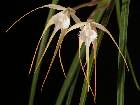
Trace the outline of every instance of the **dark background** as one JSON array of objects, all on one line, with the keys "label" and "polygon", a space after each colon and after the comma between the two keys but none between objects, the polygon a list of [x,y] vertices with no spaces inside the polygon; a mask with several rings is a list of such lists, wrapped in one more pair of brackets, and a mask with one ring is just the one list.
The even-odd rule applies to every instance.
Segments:
[{"label": "dark background", "polygon": [[[1,33],[0,38],[0,47],[1,49],[0,54],[1,66],[0,71],[1,71],[0,75],[1,85],[0,84],[1,90],[1,101],[5,105],[9,104],[18,105],[28,105],[28,100],[31,82],[32,74],[28,76],[28,72],[35,48],[41,34],[43,30],[48,12],[49,9],[45,8],[34,13],[26,17],[16,25],[7,33],[4,32],[10,25],[24,14],[37,7],[50,3],[49,1],[45,0],[0,0],[0,29]],[[116,65],[117,59],[114,57],[117,57],[117,50],[114,46],[112,42],[108,37],[104,37],[103,41],[100,48],[99,55],[97,61],[97,104],[101,105],[103,103],[108,105],[112,105],[116,103],[116,72],[117,64]],[[132,59],[132,63],[134,66],[135,73],[140,84],[139,68],[140,70],[139,60],[140,56],[139,55],[140,51],[139,50],[139,27],[140,9],[138,1],[132,0],[130,7],[129,23],[128,32],[128,48],[130,55]],[[64,79],[64,77],[61,71],[56,69],[56,68],[60,69],[57,59],[54,63],[55,67],[50,74],[50,78],[49,78],[41,95],[40,91],[40,87],[44,77],[45,70],[47,70],[44,65],[41,72],[39,82],[40,80],[40,84],[38,84],[36,102],[39,105],[44,105],[48,103],[52,105],[54,104],[61,85]],[[132,79],[131,74],[127,72],[126,75],[125,101],[125,105],[140,105],[139,98],[140,100],[140,92],[137,91]],[[62,55],[63,60],[66,67],[64,68],[68,68],[72,58],[78,47],[78,42],[77,44],[78,38],[75,36],[71,37],[67,37],[63,44]],[[111,32],[114,36],[118,33],[116,20],[115,9],[114,10],[109,23],[107,27]],[[60,0],[60,4],[67,7],[68,6],[72,7],[77,5],[80,3],[88,1],[86,0]],[[85,8],[78,11],[78,16],[84,21],[86,20],[84,16],[88,16],[92,9],[93,8]],[[77,105],[78,97],[77,91],[75,94],[75,101],[72,105]],[[80,81],[83,76],[81,72],[79,79],[79,84],[77,87],[80,87]],[[92,105],[89,100],[89,105]],[[43,64],[47,66],[47,63]],[[90,101],[90,96],[88,98]]]}]

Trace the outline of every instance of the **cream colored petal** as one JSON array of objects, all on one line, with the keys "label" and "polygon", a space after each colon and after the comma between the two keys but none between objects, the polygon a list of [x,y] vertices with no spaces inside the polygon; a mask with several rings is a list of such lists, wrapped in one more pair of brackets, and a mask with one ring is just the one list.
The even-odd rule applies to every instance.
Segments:
[{"label": "cream colored petal", "polygon": [[66,74],[64,68],[62,61],[61,52],[61,46],[60,44],[59,53],[59,59],[62,70],[63,73],[65,78],[66,78]]},{"label": "cream colored petal", "polygon": [[42,7],[46,7],[58,10],[64,10],[68,9],[64,7],[59,5],[53,4],[47,4],[49,5],[45,5]]},{"label": "cream colored petal", "polygon": [[80,28],[87,24],[87,22],[80,22],[82,23],[78,23],[74,25],[69,28],[66,34],[75,29]]},{"label": "cream colored petal", "polygon": [[[40,38],[36,47],[34,55],[30,66],[29,73],[29,75],[32,69],[33,64],[38,50],[40,43],[45,33],[50,26],[54,24],[55,23],[51,20],[53,19],[50,19],[45,27],[45,28]],[[46,48],[47,51],[47,49],[52,39],[57,31],[58,30],[54,30],[51,36],[51,38],[50,38]],[[42,59],[44,55],[43,54],[42,57],[39,61],[41,62]],[[45,54],[46,51],[45,50],[44,54]]]},{"label": "cream colored petal", "polygon": [[55,49],[54,54],[52,58],[51,62],[49,66],[49,68],[47,72],[44,80],[42,84],[41,89],[42,90],[45,82],[49,74],[53,63],[58,51],[59,51],[59,49],[65,36],[67,29],[63,30],[62,29],[60,36],[59,37],[59,41],[58,39],[57,45]]},{"label": "cream colored petal", "polygon": [[98,28],[107,33],[110,37],[116,46],[124,61],[128,71],[129,71],[129,69],[126,59],[123,54],[121,50],[113,37],[109,31],[102,25],[98,23],[94,22],[92,22],[93,25]]},{"label": "cream colored petal", "polygon": [[55,9],[58,10],[66,10],[66,8],[59,5],[53,4],[49,4],[47,5],[41,6],[32,10],[25,14],[13,23],[6,31],[7,32],[16,24],[25,17],[34,12],[40,9],[48,7],[49,8]]},{"label": "cream colored petal", "polygon": [[86,46],[86,58],[87,68],[86,72],[87,80],[87,86],[88,84],[87,88],[88,86],[88,92],[89,90],[90,79],[89,74],[90,74],[89,71],[89,46]]}]

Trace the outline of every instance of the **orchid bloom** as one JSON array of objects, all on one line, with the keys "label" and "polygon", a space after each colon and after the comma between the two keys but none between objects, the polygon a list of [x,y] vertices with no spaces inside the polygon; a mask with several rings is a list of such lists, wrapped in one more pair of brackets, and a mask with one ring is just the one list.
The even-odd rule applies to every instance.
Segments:
[{"label": "orchid bloom", "polygon": [[[80,28],[81,30],[79,36],[79,59],[81,59],[80,56],[80,49],[83,43],[85,43],[86,49],[86,59],[87,69],[85,78],[86,78],[88,90],[89,90],[89,88],[91,89],[90,85],[89,72],[89,48],[92,43],[93,47],[94,53],[95,67],[96,65],[96,44],[97,34],[98,36],[96,29],[97,28],[107,33],[111,39],[114,43],[122,57],[125,63],[128,70],[129,70],[128,65],[124,56],[115,40],[109,31],[102,25],[93,21],[89,21],[85,22],[81,22],[74,25],[70,27],[68,31],[67,32],[67,33],[75,29]],[[95,84],[94,95],[96,99],[96,66],[95,68]]]},{"label": "orchid bloom", "polygon": [[[46,32],[50,26],[54,24],[55,26],[53,31],[43,52],[42,55],[37,64],[36,68],[35,73],[40,64],[47,50],[50,45],[51,42],[58,30],[61,30],[58,42],[55,50],[54,55],[50,64],[49,69],[43,82],[44,85],[45,80],[46,80],[51,68],[53,62],[57,53],[62,42],[65,36],[64,36],[66,32],[70,25],[70,16],[75,15],[72,13],[76,12],[74,10],[70,8],[66,8],[59,5],[53,4],[47,4],[49,5],[45,5],[37,8],[27,13],[20,18],[9,27],[6,31],[7,32],[17,23],[26,16],[40,9],[45,8],[50,8],[55,9],[61,11],[57,13],[50,18],[47,23],[40,38],[36,48],[35,51],[32,61],[31,66],[29,71],[29,75],[31,71],[33,66],[36,55],[41,41]],[[62,69],[65,76],[65,71],[64,73],[63,66]],[[62,67],[62,63],[60,60],[61,65]],[[43,88],[43,85],[42,86]]]},{"label": "orchid bloom", "polygon": [[[67,29],[70,25],[70,11],[73,9],[63,7],[63,6],[58,5],[54,4],[47,4],[49,5],[44,5],[33,10],[32,10],[24,15],[12,24],[6,31],[7,32],[16,24],[25,17],[34,12],[40,9],[45,8],[50,8],[55,9],[60,11],[60,12],[51,17],[46,25],[42,34],[40,38],[36,48],[35,51],[31,65],[29,72],[29,74],[30,74],[35,58],[37,51],[39,47],[41,41],[45,33],[51,25],[55,24],[54,31],[53,31],[51,36],[50,37],[45,49],[41,58],[38,64],[38,66],[39,66],[44,56],[44,55],[46,52],[53,38],[57,31],[61,29],[62,30]],[[62,35],[61,33],[60,35]]]},{"label": "orchid bloom", "polygon": [[[43,52],[41,57],[37,63],[36,68],[34,72],[36,72],[36,71],[40,64],[48,48],[49,47],[52,40],[58,30],[61,30],[60,35],[58,40],[57,45],[55,49],[54,54],[51,61],[49,68],[47,72],[44,80],[42,84],[41,91],[47,78],[53,63],[57,53],[61,46],[63,40],[66,34],[68,33],[70,24],[70,15],[76,23],[81,21],[80,20],[75,14],[75,11],[71,8],[66,8],[59,5],[51,4],[47,4],[49,5],[45,5],[41,7],[39,7],[31,11],[24,15],[19,19],[12,25],[11,26],[6,32],[10,30],[14,25],[26,16],[33,12],[42,8],[46,8],[46,7],[58,10],[59,10],[61,11],[51,17],[48,21],[40,38],[36,48],[35,51],[32,61],[31,66],[29,71],[29,75],[32,69],[37,52],[38,49],[41,41],[44,35],[50,26],[54,24],[55,26],[53,31]],[[60,60],[61,66],[63,66],[61,59],[60,57]],[[65,76],[66,77],[63,67],[62,68],[63,72]],[[59,53],[59,58],[60,56],[60,55]]]},{"label": "orchid bloom", "polygon": [[[51,17],[46,25],[42,34],[37,45],[33,59],[31,65],[29,72],[30,74],[33,64],[33,63],[35,59],[36,54],[39,47],[41,41],[44,35],[50,26],[54,24],[55,26],[51,36],[50,37],[48,42],[39,61],[37,65],[37,67],[39,66],[48,48],[49,47],[52,40],[58,30],[61,30],[61,33],[59,38],[64,36],[62,36],[62,31],[65,30],[67,30],[69,28],[70,24],[70,19],[69,10],[66,8],[59,5],[51,4],[47,5],[46,5],[42,7],[39,8],[42,8],[47,7],[59,10],[61,10],[61,11]],[[63,72],[65,76],[64,69],[63,71]],[[32,10],[30,13],[33,12]],[[46,77],[47,79],[47,76]]]}]

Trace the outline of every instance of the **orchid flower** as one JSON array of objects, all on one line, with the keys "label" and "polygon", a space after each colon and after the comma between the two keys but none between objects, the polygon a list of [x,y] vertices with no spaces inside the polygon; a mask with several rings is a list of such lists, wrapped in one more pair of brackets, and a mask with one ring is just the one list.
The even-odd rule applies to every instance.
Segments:
[{"label": "orchid flower", "polygon": [[51,17],[48,22],[44,29],[44,30],[40,38],[36,48],[35,51],[31,65],[29,72],[30,75],[30,73],[32,68],[36,55],[38,49],[41,41],[44,35],[47,30],[51,25],[55,24],[55,26],[54,31],[53,31],[51,36],[47,44],[44,52],[43,55],[40,60],[38,64],[40,64],[41,61],[43,57],[51,42],[56,32],[61,29],[65,29],[69,27],[70,23],[70,19],[69,15],[68,11],[69,13],[68,9],[59,5],[53,4],[47,4],[49,5],[44,5],[33,10],[32,10],[24,15],[12,24],[6,31],[7,32],[15,25],[20,21],[26,16],[27,16],[32,13],[40,9],[48,7],[47,8],[57,9],[55,10],[59,10],[62,11],[58,13]]},{"label": "orchid flower", "polygon": [[128,65],[124,56],[118,45],[113,37],[109,31],[102,25],[93,21],[89,20],[86,22],[81,22],[74,25],[70,27],[68,31],[67,32],[67,33],[75,29],[80,28],[81,30],[79,36],[79,59],[81,59],[80,56],[80,50],[83,43],[85,43],[86,49],[86,63],[87,65],[86,76],[85,76],[87,81],[88,89],[86,90],[89,90],[90,86],[89,71],[89,48],[91,44],[93,45],[94,55],[95,65],[94,69],[95,67],[95,77],[94,96],[96,99],[96,45],[98,34],[96,30],[96,28],[98,28],[103,31],[107,33],[114,43],[122,57],[128,70],[129,70]]},{"label": "orchid flower", "polygon": [[[54,10],[54,8],[58,10],[62,10],[63,11],[59,12],[50,18],[50,19],[45,27],[45,28],[41,36],[37,45],[33,59],[31,65],[29,73],[30,73],[32,68],[33,64],[36,54],[37,51],[42,38],[47,30],[48,30],[49,27],[54,24],[55,26],[51,36],[50,37],[48,42],[39,61],[37,65],[37,69],[40,64],[48,48],[49,47],[52,40],[58,30],[61,30],[61,32],[69,27],[70,23],[70,17],[68,9],[65,8],[58,5],[51,4],[48,5],[53,5],[49,7],[52,7]],[[59,38],[63,36],[62,35],[61,33]],[[62,68],[64,75],[65,75],[64,71]],[[58,9],[57,7],[58,6]]]},{"label": "orchid flower", "polygon": [[[48,41],[48,43],[47,43],[42,55],[40,59],[37,63],[36,69],[37,67],[38,68],[47,50],[50,45],[51,42],[53,38],[59,29],[60,30],[61,30],[58,42],[55,50],[54,55],[50,64],[49,69],[47,73],[43,83],[44,85],[45,79],[46,81],[47,76],[49,73],[53,62],[60,46],[62,41],[63,41],[65,33],[69,27],[70,25],[70,16],[73,16],[75,12],[74,10],[70,8],[66,8],[59,5],[53,4],[47,4],[49,5],[45,5],[37,8],[27,13],[20,18],[11,25],[6,31],[7,32],[16,24],[22,19],[26,16],[40,9],[48,7],[47,8],[57,9],[55,10],[59,10],[61,11],[51,17],[47,23],[41,36],[39,40],[36,48],[35,51],[32,61],[31,66],[29,71],[29,75],[31,71],[33,66],[36,55],[41,41],[44,35],[50,26],[54,24],[55,26],[53,31]],[[62,66],[63,66],[60,56],[59,56],[62,69],[65,76],[66,77],[64,70]],[[35,73],[37,69],[34,71]],[[42,84],[42,88],[43,86]]]}]

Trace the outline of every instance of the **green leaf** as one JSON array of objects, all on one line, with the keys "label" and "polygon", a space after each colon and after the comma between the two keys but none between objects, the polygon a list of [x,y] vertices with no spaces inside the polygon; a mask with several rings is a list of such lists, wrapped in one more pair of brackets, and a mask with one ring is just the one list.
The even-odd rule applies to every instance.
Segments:
[{"label": "green leaf", "polygon": [[71,105],[71,103],[73,95],[77,81],[79,75],[79,71],[81,70],[78,70],[74,79],[74,81],[73,81],[68,93],[67,102],[66,100],[66,105]]},{"label": "green leaf", "polygon": [[140,87],[136,78],[133,67],[131,61],[128,51],[127,49],[126,55],[128,60],[129,68],[130,66],[130,71],[134,81],[135,85],[138,90],[139,91],[140,91]]},{"label": "green leaf", "polygon": [[[138,90],[140,90],[140,87],[136,78],[133,67],[131,62],[131,58],[130,60],[128,49],[126,48],[127,49],[126,56],[126,57],[128,61],[128,66],[129,64],[131,74],[135,84]],[[119,21],[121,21],[120,18],[121,18],[120,13],[120,1],[118,0],[116,0],[116,12],[118,21],[119,29],[121,28],[121,24],[119,24]],[[128,12],[129,12],[129,11],[128,10]]]},{"label": "green leaf", "polygon": [[[30,95],[29,99],[29,103],[27,104],[32,105],[33,105],[36,91],[37,83],[39,75],[40,69],[41,64],[37,69],[35,66],[35,71],[37,72],[34,72],[33,78],[31,86]],[[39,51],[37,56],[36,67],[41,57],[45,47],[46,43],[46,42],[48,38],[49,28],[48,30],[43,37],[41,41],[41,42],[40,46]],[[47,20],[47,22],[54,13],[56,11],[54,9],[50,9]],[[57,4],[59,0],[53,0],[52,3]]]},{"label": "green leaf", "polygon": [[[127,44],[126,46],[127,40],[127,32],[128,22],[129,6],[130,1],[128,0],[122,0],[122,4],[121,2],[122,5],[120,15],[119,12],[120,9],[119,5],[120,7],[119,0],[116,7],[118,17],[119,29],[120,33],[119,31],[119,46],[121,50],[124,55],[125,56],[126,56]],[[118,66],[117,81],[117,105],[124,105],[124,96],[125,92],[124,94],[125,84],[125,65],[122,58],[120,54],[118,54]]]}]

